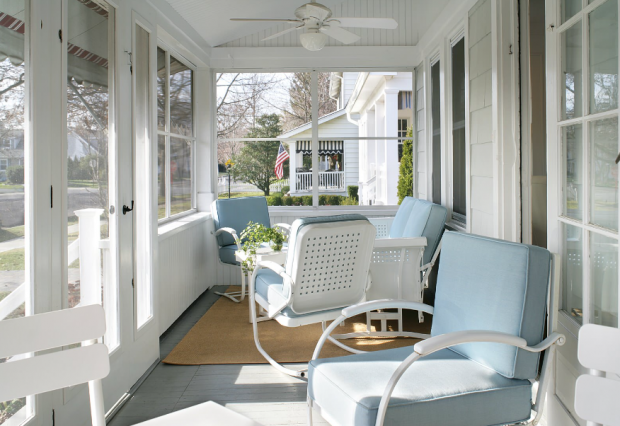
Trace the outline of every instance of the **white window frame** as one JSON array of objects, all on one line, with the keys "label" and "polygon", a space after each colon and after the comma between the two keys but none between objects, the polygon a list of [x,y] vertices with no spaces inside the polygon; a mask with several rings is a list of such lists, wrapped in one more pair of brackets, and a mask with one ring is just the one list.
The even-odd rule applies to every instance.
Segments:
[{"label": "white window frame", "polygon": [[[165,129],[161,131],[156,123],[157,132],[156,137],[157,142],[160,135],[165,137],[165,157],[164,161],[165,173],[165,216],[157,221],[159,225],[196,213],[196,153],[197,143],[196,118],[195,114],[196,106],[195,91],[196,83],[196,75],[197,67],[180,52],[168,45],[164,40],[157,39],[157,47],[165,52],[166,64],[165,107],[164,111],[165,117]],[[172,56],[192,71],[192,137],[171,133],[170,118],[170,57]],[[191,209],[172,215],[171,214],[171,202],[170,171],[170,138],[183,139],[191,142]]]},{"label": "white window frame", "polygon": [[[441,194],[441,204],[446,206],[445,167],[445,163],[444,159],[446,154],[445,139],[445,87],[445,83],[442,77],[445,73],[445,69],[444,47],[440,45],[434,49],[430,55],[425,59],[425,90],[426,102],[425,107],[426,113],[425,117],[426,121],[426,137],[427,157],[427,200],[434,202],[433,197],[433,184],[434,172],[439,173],[440,188]],[[441,137],[440,140],[440,170],[435,171],[433,163],[434,150],[433,143],[433,113],[432,106],[433,102],[432,83],[432,67],[438,63],[439,61],[439,83],[440,91],[439,95],[440,103],[439,113]]]},{"label": "white window frame", "polygon": [[[445,180],[442,186],[446,191],[444,196],[442,192],[442,202],[445,198],[444,205],[448,208],[449,214],[446,224],[452,228],[466,232],[470,230],[470,183],[471,179],[470,172],[469,101],[469,60],[468,37],[468,19],[466,19],[446,36],[445,55],[445,63],[443,75],[444,91],[443,106],[445,120],[441,129],[446,135],[441,138],[445,142],[444,151],[445,155],[442,157]],[[453,119],[452,106],[453,102],[452,81],[452,49],[460,40],[464,41],[465,92],[465,159],[466,195],[466,216],[456,213],[452,210],[454,206],[453,163],[454,154],[453,147],[454,143],[453,136]]]}]

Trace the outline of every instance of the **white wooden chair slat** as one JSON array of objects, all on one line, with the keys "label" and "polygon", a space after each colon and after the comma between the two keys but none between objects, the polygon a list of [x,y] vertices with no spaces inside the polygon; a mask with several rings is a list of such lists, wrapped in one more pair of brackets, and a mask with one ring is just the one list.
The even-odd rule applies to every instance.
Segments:
[{"label": "white wooden chair slat", "polygon": [[586,368],[620,374],[620,329],[591,324],[587,324],[580,329],[579,336],[579,340],[578,357],[581,364]]},{"label": "white wooden chair slat", "polygon": [[[620,386],[620,382],[601,377],[586,375],[582,375],[577,380],[575,392],[575,410],[579,416],[590,421],[610,426],[620,426]],[[618,357],[618,352],[610,354]]]},{"label": "white wooden chair slat", "polygon": [[0,364],[0,401],[5,401],[50,391],[104,378],[108,375],[110,371],[108,349],[104,344],[95,344],[89,346],[85,346]]},{"label": "white wooden chair slat", "polygon": [[75,308],[51,312],[17,319],[0,321],[0,358],[21,354],[40,351],[96,339],[102,336],[105,332],[105,320],[102,305],[90,305]]},{"label": "white wooden chair slat", "polygon": [[169,426],[173,425],[194,426],[261,426],[260,424],[242,415],[232,411],[216,403],[210,401],[205,403],[200,404],[159,417],[136,425],[137,426]]}]

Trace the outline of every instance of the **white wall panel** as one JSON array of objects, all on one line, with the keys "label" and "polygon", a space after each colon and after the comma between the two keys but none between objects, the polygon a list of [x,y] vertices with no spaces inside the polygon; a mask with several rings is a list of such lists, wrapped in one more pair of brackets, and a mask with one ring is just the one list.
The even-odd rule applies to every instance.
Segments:
[{"label": "white wall panel", "polygon": [[209,254],[208,244],[210,216],[185,225],[179,232],[174,231],[159,236],[159,257],[158,261],[159,275],[157,282],[158,288],[158,310],[160,334],[164,332],[210,285],[210,274],[214,273],[213,262],[209,260]]},{"label": "white wall panel", "polygon": [[425,77],[424,70],[424,66],[419,66],[416,70],[415,74],[416,84],[416,110],[415,115],[416,125],[415,129],[417,134],[417,165],[416,172],[417,196],[421,199],[426,199],[426,187],[427,189],[426,172],[426,143],[427,145],[425,126],[426,119],[425,110],[425,98],[424,81]]}]

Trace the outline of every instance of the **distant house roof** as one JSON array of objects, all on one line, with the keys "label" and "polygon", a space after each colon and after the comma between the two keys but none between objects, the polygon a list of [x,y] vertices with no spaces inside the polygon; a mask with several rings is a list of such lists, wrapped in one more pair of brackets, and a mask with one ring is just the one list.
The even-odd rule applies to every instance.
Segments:
[{"label": "distant house roof", "polygon": [[[278,138],[290,138],[294,136],[307,130],[311,129],[312,122],[308,122],[278,136]],[[319,118],[318,123],[319,126],[324,123],[328,122],[342,116],[346,114],[346,109],[341,109],[336,111]]]}]

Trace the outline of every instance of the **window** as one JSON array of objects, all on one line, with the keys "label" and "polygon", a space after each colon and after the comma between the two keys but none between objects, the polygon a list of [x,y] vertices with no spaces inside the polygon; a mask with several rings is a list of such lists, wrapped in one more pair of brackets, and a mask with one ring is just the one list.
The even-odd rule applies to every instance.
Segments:
[{"label": "window", "polygon": [[158,219],[164,219],[190,211],[194,208],[194,173],[195,139],[193,112],[193,71],[172,53],[159,47],[157,51],[157,100],[158,134]]},{"label": "window", "polygon": [[[398,137],[400,138],[404,138],[407,136],[408,124],[408,120],[406,119],[399,119],[398,122]],[[403,151],[403,139],[399,139],[398,142],[398,162],[400,163],[402,157]]]},{"label": "window", "polygon": [[441,204],[441,165],[442,161],[441,154],[441,125],[440,112],[441,108],[440,87],[440,63],[438,61],[431,65],[431,119],[432,141],[432,201],[437,204]]},{"label": "window", "polygon": [[0,170],[5,171],[3,170],[7,170],[8,166],[8,159],[0,159]]},{"label": "window", "polygon": [[461,38],[457,43],[452,46],[452,156],[452,218],[455,220],[464,224],[466,220],[466,139],[465,116],[465,53],[464,38]]}]

